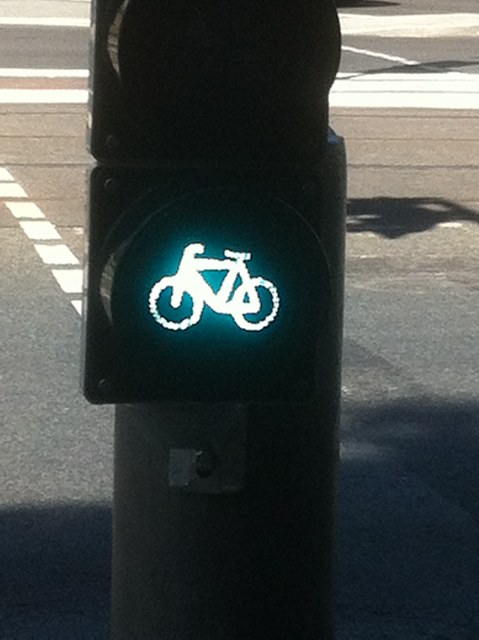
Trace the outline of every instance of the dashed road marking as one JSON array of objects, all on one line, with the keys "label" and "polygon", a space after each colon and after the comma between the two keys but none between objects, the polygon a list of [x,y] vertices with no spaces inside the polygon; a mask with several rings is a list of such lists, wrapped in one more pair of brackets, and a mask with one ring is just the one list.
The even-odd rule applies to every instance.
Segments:
[{"label": "dashed road marking", "polygon": [[[35,203],[31,202],[5,202],[5,206],[8,208],[15,218],[19,219],[23,219],[25,218],[31,220],[35,219],[39,219],[46,218],[41,210]],[[27,197],[27,194],[22,190],[25,195],[20,197]]]},{"label": "dashed road marking", "polygon": [[6,183],[10,182],[14,182],[14,179],[12,175],[4,168],[0,168],[0,182],[6,182]]},{"label": "dashed road marking", "polygon": [[70,265],[79,264],[79,260],[74,255],[70,249],[65,244],[55,245],[35,244],[35,248],[43,262],[47,265]]},{"label": "dashed road marking", "polygon": [[18,198],[22,200],[5,201],[4,204],[18,222],[20,227],[28,239],[33,241],[34,247],[39,257],[46,266],[50,267],[52,274],[62,290],[70,296],[75,296],[70,299],[71,304],[80,316],[82,312],[82,303],[81,298],[83,287],[83,273],[78,259],[64,242],[54,224],[47,220],[43,212],[37,204],[28,200],[28,195],[20,185],[16,183],[10,172],[5,168],[0,168],[0,198]]},{"label": "dashed road marking", "polygon": [[27,197],[27,195],[20,185],[12,181],[9,180],[4,182],[0,181],[0,198],[22,198]]},{"label": "dashed road marking", "polygon": [[82,301],[80,300],[71,300],[71,303],[79,315],[82,316]]},{"label": "dashed road marking", "polygon": [[52,269],[52,273],[60,286],[65,293],[73,294],[76,293],[81,293],[82,289],[82,283],[83,273],[82,269],[76,268],[78,269],[59,270],[61,269]]},{"label": "dashed road marking", "polygon": [[19,220],[19,223],[25,234],[30,240],[61,240],[61,237],[53,224],[46,220]]}]

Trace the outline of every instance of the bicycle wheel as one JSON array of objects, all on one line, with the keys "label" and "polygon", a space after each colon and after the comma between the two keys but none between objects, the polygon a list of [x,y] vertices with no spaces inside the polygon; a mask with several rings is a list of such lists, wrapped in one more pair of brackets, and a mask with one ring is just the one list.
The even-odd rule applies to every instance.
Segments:
[{"label": "bicycle wheel", "polygon": [[[272,282],[265,280],[261,277],[254,277],[248,286],[241,284],[237,289],[234,295],[234,299],[239,304],[233,304],[233,309],[241,309],[241,303],[248,294],[248,289],[253,285],[257,292],[260,299],[260,308],[256,314],[233,310],[232,315],[237,325],[241,328],[248,331],[260,331],[273,322],[278,313],[280,301],[278,291]],[[260,288],[264,288],[267,292],[267,298],[261,294]],[[262,316],[265,307],[270,309],[265,316]],[[244,316],[250,316],[249,320]]]},{"label": "bicycle wheel", "polygon": [[[155,321],[165,328],[171,330],[185,330],[198,323],[201,317],[204,305],[204,301],[196,298],[185,292],[183,294],[181,303],[178,308],[174,308],[171,304],[172,289],[175,285],[175,278],[167,276],[158,281],[151,289],[148,300],[149,310]],[[190,298],[191,302],[188,304],[186,298]],[[170,320],[167,316],[165,315],[170,315]]]}]

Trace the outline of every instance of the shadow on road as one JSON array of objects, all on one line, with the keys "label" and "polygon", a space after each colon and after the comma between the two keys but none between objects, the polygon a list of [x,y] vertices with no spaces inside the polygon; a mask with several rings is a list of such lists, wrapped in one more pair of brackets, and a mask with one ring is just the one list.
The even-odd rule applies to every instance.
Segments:
[{"label": "shadow on road", "polygon": [[63,505],[41,508],[33,507],[3,508],[0,512],[0,638],[22,640],[96,640],[106,640],[109,632],[110,599],[111,513],[108,505]]},{"label": "shadow on road", "polygon": [[363,232],[373,232],[390,239],[394,239],[409,234],[427,231],[442,223],[450,223],[473,222],[479,225],[479,213],[449,200],[438,198],[393,198],[381,197],[369,199],[351,199],[348,204],[347,229],[348,233]]},{"label": "shadow on road", "polygon": [[389,404],[368,406],[347,407],[346,411],[354,416],[351,434],[366,440],[383,449],[387,449],[389,458],[393,457],[406,469],[427,480],[428,485],[439,493],[458,504],[472,515],[479,526],[479,476],[477,472],[479,468],[479,402],[455,403],[440,399],[436,401],[428,398],[407,398]]},{"label": "shadow on road", "polygon": [[370,405],[346,403],[344,414],[338,553],[338,611],[340,638],[401,639],[437,638],[467,640],[479,637],[479,597],[476,584],[479,567],[479,456],[478,427],[479,403],[451,403],[444,399],[407,398],[396,402]]},{"label": "shadow on road", "polygon": [[394,74],[394,73],[403,74],[411,74],[411,75],[424,73],[425,74],[450,72],[459,69],[463,69],[470,66],[477,67],[479,60],[477,59],[472,61],[456,60],[442,60],[411,64],[402,64],[389,66],[373,69],[369,69],[363,72],[352,72],[348,75],[353,78],[355,77],[379,75],[387,73]]}]

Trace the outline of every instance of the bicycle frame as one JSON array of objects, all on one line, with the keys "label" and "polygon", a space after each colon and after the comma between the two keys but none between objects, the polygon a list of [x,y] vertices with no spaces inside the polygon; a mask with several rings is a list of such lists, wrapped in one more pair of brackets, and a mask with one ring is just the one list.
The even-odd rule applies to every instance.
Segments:
[{"label": "bicycle frame", "polygon": [[[184,250],[177,273],[171,277],[172,291],[171,303],[173,308],[179,308],[184,294],[188,293],[196,299],[200,299],[217,313],[230,314],[234,308],[238,311],[246,313],[257,313],[260,308],[260,300],[245,262],[250,258],[250,254],[224,250],[225,259],[207,258],[196,257],[204,252],[205,246],[200,243],[188,245]],[[200,273],[204,271],[227,271],[219,290],[215,293],[212,288]],[[238,276],[247,294],[248,300],[237,300],[234,295],[233,288]]]}]

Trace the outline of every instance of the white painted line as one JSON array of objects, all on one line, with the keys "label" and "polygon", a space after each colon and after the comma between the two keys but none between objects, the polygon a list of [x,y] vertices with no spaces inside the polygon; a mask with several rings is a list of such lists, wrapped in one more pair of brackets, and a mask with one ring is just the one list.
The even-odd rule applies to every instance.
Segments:
[{"label": "white painted line", "polygon": [[46,218],[41,210],[35,203],[31,202],[5,202],[5,206],[8,208],[15,218],[20,219],[41,219]]},{"label": "white painted line", "polygon": [[44,263],[48,265],[78,265],[79,261],[70,249],[65,244],[49,245],[35,244],[35,249]]},{"label": "white painted line", "polygon": [[0,68],[0,78],[89,78],[89,69],[53,69],[45,68],[47,69],[17,68]]},{"label": "white painted line", "polygon": [[4,182],[0,184],[0,198],[23,198],[28,197],[26,193],[22,188],[22,187],[14,182]]},{"label": "white painted line", "polygon": [[16,16],[12,17],[0,17],[0,25],[11,26],[36,26],[59,27],[88,28],[90,27],[90,19],[84,18],[39,17],[33,17]]},{"label": "white painted line", "polygon": [[65,293],[81,294],[83,286],[83,274],[82,269],[71,269],[65,270],[53,269],[52,272],[59,285]]},{"label": "white painted line", "polygon": [[479,74],[462,74],[452,73],[439,77],[435,74],[411,74],[407,73],[393,74],[368,75],[359,76],[337,80],[332,89],[338,92],[343,90],[348,91],[362,92],[386,91],[428,93],[443,93],[447,94],[464,93],[479,94]]},{"label": "white painted line", "polygon": [[0,182],[13,182],[14,180],[13,176],[4,168],[0,168]]},{"label": "white painted line", "polygon": [[441,74],[417,74],[409,73],[366,75],[357,76],[353,78],[338,78],[334,84],[330,96],[330,106],[335,107],[387,108],[465,109],[472,110],[479,109],[479,74],[468,74],[456,72]]},{"label": "white painted line", "polygon": [[372,57],[383,59],[392,62],[396,62],[405,65],[410,66],[423,64],[421,62],[397,56],[386,54],[380,52],[343,45],[341,50],[348,52],[365,55]]},{"label": "white painted line", "polygon": [[437,37],[467,37],[479,35],[479,13],[457,13],[398,15],[383,15],[353,14],[340,12],[339,17],[341,25],[341,31],[343,35],[364,35],[384,38],[389,37],[397,38],[402,37],[416,38]]},{"label": "white painted line", "polygon": [[330,106],[334,108],[362,108],[369,109],[382,108],[397,109],[401,108],[410,109],[463,110],[474,110],[479,109],[479,95],[474,96],[469,94],[451,96],[444,94],[409,94],[405,93],[392,95],[387,93],[366,94],[354,93],[350,94],[344,92],[332,94],[330,98]]},{"label": "white painted line", "polygon": [[82,316],[82,300],[71,300],[71,303],[79,315]]},{"label": "white painted line", "polygon": [[464,224],[460,222],[442,222],[437,224],[437,226],[443,228],[455,228],[453,229],[461,228],[465,225]]},{"label": "white painted line", "polygon": [[76,89],[66,90],[44,89],[0,89],[0,104],[85,104],[88,99],[88,90]]},{"label": "white painted line", "polygon": [[25,234],[30,240],[55,240],[62,239],[53,224],[45,220],[39,221],[24,221],[20,220],[19,223]]}]

